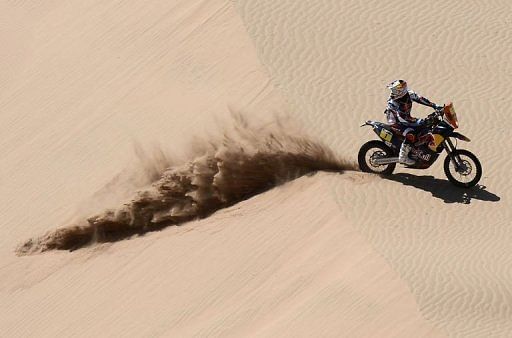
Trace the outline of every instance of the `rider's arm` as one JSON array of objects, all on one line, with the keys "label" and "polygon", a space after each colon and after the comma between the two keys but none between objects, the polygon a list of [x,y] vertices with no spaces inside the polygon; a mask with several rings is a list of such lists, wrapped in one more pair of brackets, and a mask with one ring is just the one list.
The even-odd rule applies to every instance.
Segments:
[{"label": "rider's arm", "polygon": [[426,98],[418,94],[413,91],[409,91],[409,94],[412,100],[417,103],[434,108],[435,108],[439,107],[437,105]]}]

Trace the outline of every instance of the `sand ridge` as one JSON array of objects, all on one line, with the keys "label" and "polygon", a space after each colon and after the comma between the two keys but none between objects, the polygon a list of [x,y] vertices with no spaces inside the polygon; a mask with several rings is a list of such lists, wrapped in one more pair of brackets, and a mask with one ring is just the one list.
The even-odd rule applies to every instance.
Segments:
[{"label": "sand ridge", "polygon": [[[189,223],[183,227],[173,227],[147,236],[72,252],[53,252],[23,258],[2,269],[7,274],[1,290],[16,293],[18,297],[5,299],[4,303],[11,311],[1,319],[8,335],[23,335],[33,331],[43,336],[73,332],[80,336],[97,335],[162,335],[167,336],[220,335],[297,336],[330,335],[339,331],[365,337],[376,332],[386,336],[436,336],[436,331],[422,319],[406,286],[345,219],[332,199],[325,182],[338,174],[318,174],[300,179],[221,211],[206,219]],[[20,269],[28,271],[23,277],[16,274]],[[29,323],[21,318],[34,318]],[[25,308],[27,300],[33,305]]]},{"label": "sand ridge", "polygon": [[[187,144],[223,119],[227,106],[254,113],[260,122],[289,109],[281,94],[275,91],[231,2],[220,1],[110,2],[77,1],[65,3],[47,2],[43,5],[30,2],[8,2],[0,15],[26,20],[23,32],[17,25],[1,31],[3,41],[20,42],[17,58],[2,58],[4,63],[18,62],[2,80],[0,98],[0,118],[4,129],[0,148],[1,200],[0,325],[7,336],[114,336],[269,335],[352,332],[367,335],[380,331],[392,336],[435,335],[436,331],[421,317],[406,285],[348,224],[332,202],[319,177],[285,185],[216,213],[210,218],[113,244],[105,243],[72,252],[53,252],[16,258],[12,249],[19,241],[66,224],[73,224],[78,204],[81,217],[110,206],[118,206],[133,192],[152,182],[167,167],[186,163]],[[163,147],[155,154],[143,152],[155,141]],[[131,159],[134,141],[138,162]]]},{"label": "sand ridge", "polygon": [[[7,1],[0,5],[1,64],[6,69],[0,76],[0,187],[0,327],[6,336],[348,336],[364,337],[511,336],[510,250],[511,190],[508,158],[502,153],[512,145],[506,136],[510,89],[510,2],[422,2],[358,1],[180,0],[147,2],[131,1],[49,1],[42,3],[30,1]],[[384,85],[396,77],[406,78],[417,91],[439,103],[453,99],[461,124],[461,131],[474,141],[466,146],[481,158],[485,172],[480,186],[468,191],[454,189],[444,178],[439,166],[423,172],[400,170],[390,180],[357,172],[321,173],[299,178],[215,212],[209,217],[112,243],[100,243],[75,251],[50,251],[40,255],[16,256],[13,249],[20,241],[74,222],[77,206],[85,205],[79,216],[89,216],[108,207],[120,208],[135,193],[154,181],[169,167],[178,168],[198,157],[187,157],[189,142],[222,124],[231,106],[265,125],[279,111],[291,116],[335,158],[354,159],[359,146],[374,135],[357,126],[366,119],[380,119],[387,93]],[[154,142],[161,145],[153,159],[143,154]],[[141,162],[132,168],[134,142]],[[257,127],[254,138],[265,140]],[[429,109],[419,109],[414,114],[425,115]],[[396,211],[406,205],[407,212]]]},{"label": "sand ridge", "polygon": [[268,87],[268,79],[252,51],[252,45],[230,4],[223,1],[197,2],[176,1],[151,5],[105,2],[77,1],[63,5],[41,6],[29,1],[8,4],[2,15],[9,16],[11,10],[29,17],[26,28],[29,40],[6,31],[9,39],[19,39],[28,51],[24,56],[22,71],[14,80],[4,84],[5,88],[0,94],[0,122],[4,128],[0,142],[0,176],[2,180],[0,212],[3,216],[2,224],[11,224],[0,239],[0,252],[11,252],[17,236],[30,237],[34,231],[42,233],[60,223],[74,218],[77,200],[87,200],[122,170],[133,164],[133,142],[140,142],[144,148],[156,141],[163,151],[177,157],[183,157],[194,134],[203,134],[207,127],[215,125],[215,119],[229,116],[228,106],[250,110],[257,107],[266,112],[282,111],[279,96]]},{"label": "sand ridge", "polygon": [[[341,210],[349,203],[356,206],[348,209],[348,218],[408,283],[425,318],[451,335],[464,337],[508,336],[512,333],[510,290],[510,223],[512,219],[510,159],[502,150],[512,148],[512,142],[505,134],[508,111],[512,103],[510,49],[512,45],[510,1],[480,3],[429,1],[411,1],[406,4],[389,1],[240,1],[237,7],[274,83],[284,94],[296,113],[313,134],[341,153],[347,152],[347,157],[355,156],[360,145],[376,136],[369,130],[357,126],[367,119],[382,120],[387,96],[385,85],[395,78],[405,78],[414,90],[438,103],[453,101],[460,120],[460,132],[472,138],[471,144],[460,142],[459,146],[473,151],[482,161],[484,174],[480,185],[469,191],[454,188],[446,180],[438,162],[428,171],[405,171],[386,180],[374,180],[353,186],[331,182]],[[425,107],[413,106],[413,116],[425,116],[429,111]]]}]

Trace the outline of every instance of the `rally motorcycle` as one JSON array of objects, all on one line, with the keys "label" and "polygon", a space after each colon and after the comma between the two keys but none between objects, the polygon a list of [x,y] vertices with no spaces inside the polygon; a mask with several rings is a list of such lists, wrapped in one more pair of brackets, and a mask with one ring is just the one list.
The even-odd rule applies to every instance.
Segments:
[{"label": "rally motorcycle", "polygon": [[[457,186],[467,188],[475,186],[480,180],[482,173],[482,167],[477,157],[468,150],[457,149],[457,143],[452,143],[452,138],[468,142],[469,138],[455,131],[458,127],[458,118],[451,102],[429,115],[417,130],[416,137],[408,156],[416,161],[413,165],[405,167],[413,169],[427,169],[435,162],[444,149],[448,153],[444,161],[444,171],[450,182]],[[398,156],[404,137],[400,131],[387,124],[370,120],[360,126],[371,126],[380,139],[367,142],[359,149],[358,160],[361,171],[385,175],[391,175],[398,162]]]}]

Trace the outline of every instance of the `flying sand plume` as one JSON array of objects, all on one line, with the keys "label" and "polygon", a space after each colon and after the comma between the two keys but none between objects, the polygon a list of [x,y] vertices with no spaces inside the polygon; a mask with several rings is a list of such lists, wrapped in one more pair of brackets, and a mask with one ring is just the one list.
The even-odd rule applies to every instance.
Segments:
[{"label": "flying sand plume", "polygon": [[278,123],[275,127],[252,128],[239,116],[232,131],[224,134],[220,141],[211,143],[202,155],[180,167],[171,167],[164,171],[160,178],[149,187],[136,193],[129,202],[116,209],[109,209],[90,217],[81,223],[57,229],[37,238],[33,238],[21,244],[16,251],[21,255],[57,249],[76,249],[94,242],[111,242],[133,235],[161,229],[170,225],[176,225],[198,218],[206,217],[217,210],[231,205],[303,175],[320,170],[341,172],[355,169],[357,165],[339,159],[328,147],[303,136],[287,132],[284,126]]}]

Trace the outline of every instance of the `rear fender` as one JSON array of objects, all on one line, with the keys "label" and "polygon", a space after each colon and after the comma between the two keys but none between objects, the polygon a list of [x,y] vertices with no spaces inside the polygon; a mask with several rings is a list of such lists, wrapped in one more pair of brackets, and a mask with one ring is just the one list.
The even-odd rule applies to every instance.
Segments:
[{"label": "rear fender", "polygon": [[381,122],[374,121],[370,120],[366,121],[361,127],[366,126],[371,126],[373,130],[377,135],[385,144],[394,149],[401,144],[401,142],[389,129],[388,125]]}]

